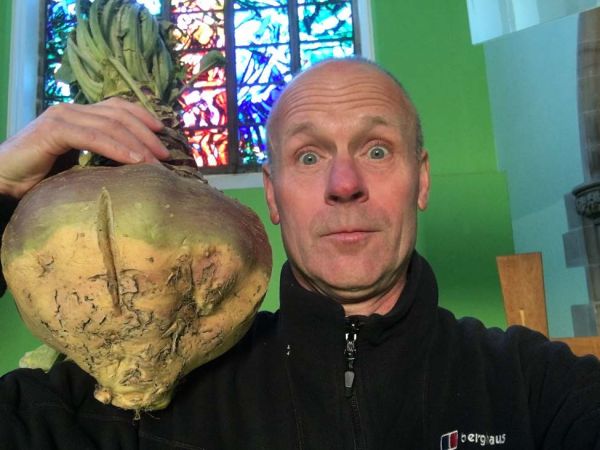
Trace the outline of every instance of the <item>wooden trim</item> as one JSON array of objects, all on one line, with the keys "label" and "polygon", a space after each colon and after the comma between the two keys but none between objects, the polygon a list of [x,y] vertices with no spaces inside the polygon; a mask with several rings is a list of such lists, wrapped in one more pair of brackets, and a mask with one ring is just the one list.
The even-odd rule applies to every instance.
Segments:
[{"label": "wooden trim", "polygon": [[[497,257],[497,263],[506,316],[508,325],[523,325],[540,332],[548,337],[548,328],[546,312],[542,256],[540,252],[535,252]],[[591,336],[587,337],[567,337],[549,338],[552,340],[566,343],[575,355],[581,356],[590,354],[600,358],[600,336]]]},{"label": "wooden trim", "polygon": [[548,337],[548,326],[546,312],[542,261],[541,252],[496,257],[501,287],[504,299],[504,305],[507,321],[510,325],[517,324],[522,325],[540,332]]}]

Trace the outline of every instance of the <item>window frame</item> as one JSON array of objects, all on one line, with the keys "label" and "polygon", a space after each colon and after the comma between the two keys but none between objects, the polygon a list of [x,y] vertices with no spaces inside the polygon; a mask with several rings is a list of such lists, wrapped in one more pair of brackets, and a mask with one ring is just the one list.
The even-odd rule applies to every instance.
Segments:
[{"label": "window frame", "polygon": [[[7,115],[7,138],[12,136],[22,129],[36,117],[38,89],[39,46],[43,44],[40,38],[43,28],[41,10],[44,0],[13,0],[12,7],[10,56]],[[375,54],[372,36],[372,21],[370,0],[357,0],[358,28],[354,31],[358,33],[362,56],[369,59],[374,59]],[[230,189],[255,188],[263,186],[261,172],[247,172],[236,174],[218,174],[206,176],[210,184],[217,189]],[[31,21],[31,17],[40,17],[39,21]],[[18,24],[28,24],[22,26]]]}]

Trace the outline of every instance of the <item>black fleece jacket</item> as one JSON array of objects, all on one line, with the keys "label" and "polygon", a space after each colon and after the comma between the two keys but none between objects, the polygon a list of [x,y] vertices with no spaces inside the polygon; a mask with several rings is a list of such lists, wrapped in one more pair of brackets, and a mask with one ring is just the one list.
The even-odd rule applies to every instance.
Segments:
[{"label": "black fleece jacket", "polygon": [[507,330],[487,329],[475,319],[456,320],[450,312],[438,307],[436,282],[430,267],[416,252],[412,257],[406,287],[393,310],[385,316],[345,318],[342,308],[334,301],[300,288],[286,264],[281,277],[281,310],[275,314],[260,312],[248,334],[230,351],[184,377],[168,409],[142,414],[137,420],[132,413],[93,400],[94,380],[70,362],[59,363],[47,375],[38,370],[16,370],[0,379],[0,449],[202,449],[206,450],[229,449],[354,449],[375,450],[398,449],[566,449],[600,449],[600,364],[595,357],[576,358],[564,344],[548,342],[542,335],[518,326]]}]

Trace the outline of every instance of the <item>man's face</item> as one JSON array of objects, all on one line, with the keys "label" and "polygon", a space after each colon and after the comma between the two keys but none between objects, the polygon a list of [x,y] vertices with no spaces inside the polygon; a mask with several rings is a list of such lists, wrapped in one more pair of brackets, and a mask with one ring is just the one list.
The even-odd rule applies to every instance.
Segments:
[{"label": "man's face", "polygon": [[426,208],[429,184],[429,168],[426,151],[418,155],[415,148],[415,118],[409,103],[395,83],[388,77],[374,68],[355,61],[337,61],[322,65],[298,77],[283,95],[274,112],[271,126],[273,147],[272,163],[264,171],[265,190],[272,223],[280,224],[285,248],[295,275],[304,287],[333,297],[344,303],[373,299],[403,289],[407,262],[415,244],[417,208]]}]

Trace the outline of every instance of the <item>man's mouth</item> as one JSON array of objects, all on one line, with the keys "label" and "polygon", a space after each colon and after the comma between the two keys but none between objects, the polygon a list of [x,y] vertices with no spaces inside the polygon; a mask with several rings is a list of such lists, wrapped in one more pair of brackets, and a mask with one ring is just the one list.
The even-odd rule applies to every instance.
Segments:
[{"label": "man's mouth", "polygon": [[375,232],[374,230],[354,229],[344,229],[342,230],[337,230],[329,231],[322,236],[328,240],[330,240],[341,243],[356,243],[361,242],[372,236]]}]

